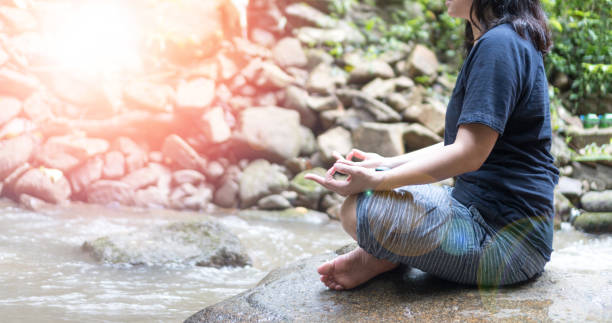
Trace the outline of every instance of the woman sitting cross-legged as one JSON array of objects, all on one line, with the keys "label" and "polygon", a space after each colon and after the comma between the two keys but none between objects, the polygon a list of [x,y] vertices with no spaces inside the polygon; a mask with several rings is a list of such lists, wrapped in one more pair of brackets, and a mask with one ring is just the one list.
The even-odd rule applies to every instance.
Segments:
[{"label": "woman sitting cross-legged", "polygon": [[[307,178],[315,181],[329,189],[347,197],[341,209],[342,227],[358,242],[359,248],[320,266],[318,270],[325,285],[332,289],[341,290],[353,288],[403,263],[452,282],[493,286],[512,284],[528,280],[542,273],[552,251],[553,217],[553,190],[559,177],[550,154],[551,135],[548,88],[543,59],[551,44],[545,16],[538,0],[447,0],[448,14],[467,20],[466,43],[469,51],[459,75],[446,114],[444,142],[402,156],[384,158],[376,154],[354,150],[344,158],[336,154],[337,161],[324,177],[310,174]],[[455,188],[443,187],[430,184],[451,177],[456,177]],[[336,172],[348,175],[347,180],[337,180],[333,176]],[[381,167],[389,168],[385,171],[375,171]]]}]

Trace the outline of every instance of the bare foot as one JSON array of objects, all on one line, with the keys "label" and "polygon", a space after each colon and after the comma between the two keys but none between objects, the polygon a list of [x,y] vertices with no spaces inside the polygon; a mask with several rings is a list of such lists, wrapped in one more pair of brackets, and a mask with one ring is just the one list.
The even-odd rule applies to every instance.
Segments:
[{"label": "bare foot", "polygon": [[328,288],[336,290],[344,290],[353,288],[363,283],[384,272],[391,270],[399,265],[385,260],[378,259],[364,251],[362,248],[357,248],[349,253],[339,256],[333,260],[325,263],[320,266],[317,271],[321,276],[321,280]]}]

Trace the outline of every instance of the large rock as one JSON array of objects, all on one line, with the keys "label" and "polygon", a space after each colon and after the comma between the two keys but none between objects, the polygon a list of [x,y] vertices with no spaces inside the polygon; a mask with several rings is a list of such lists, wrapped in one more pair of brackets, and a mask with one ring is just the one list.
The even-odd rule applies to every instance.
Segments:
[{"label": "large rock", "polygon": [[576,127],[570,127],[567,132],[567,137],[571,138],[571,144],[579,149],[584,147],[591,143],[595,143],[599,145],[609,144],[612,137],[612,127],[604,128],[597,128],[599,127],[585,129]]},{"label": "large rock", "polygon": [[325,169],[321,167],[303,171],[296,175],[291,181],[289,185],[290,189],[298,193],[298,196],[295,203],[296,206],[302,206],[311,209],[319,209],[319,204],[321,199],[324,194],[329,193],[327,189],[315,182],[304,178],[305,174],[314,174],[325,177],[326,171]]},{"label": "large rock", "polygon": [[349,153],[353,146],[351,135],[349,131],[341,127],[335,127],[318,136],[317,139],[318,146],[324,160],[329,161],[335,161],[332,154],[335,150],[344,156]]},{"label": "large rock", "polygon": [[386,157],[398,156],[405,153],[403,138],[404,134],[405,124],[394,124],[372,123],[367,122],[361,124],[361,126],[354,130],[352,136],[352,142],[355,147],[364,151],[374,152]]},{"label": "large rock", "polygon": [[317,121],[317,117],[315,112],[310,108],[309,103],[310,98],[308,92],[299,87],[295,86],[288,86],[285,91],[285,100],[284,107],[297,111],[300,115],[300,123],[309,128],[313,128]]},{"label": "large rock", "polygon": [[439,67],[439,63],[436,56],[434,52],[424,46],[419,44],[415,47],[407,60],[405,73],[412,78],[419,76],[423,76],[434,77],[437,73]]},{"label": "large rock", "polygon": [[93,257],[102,262],[116,264],[147,265],[162,265],[185,264],[210,267],[217,267],[230,266],[239,267],[250,265],[251,261],[239,239],[220,224],[210,221],[202,222],[180,222],[154,228],[150,230],[140,230],[129,233],[102,237],[92,241],[85,242],[82,247],[84,251],[90,253]]},{"label": "large rock", "polygon": [[28,162],[35,148],[35,141],[33,138],[26,136],[21,136],[14,138],[0,141],[0,180],[4,180],[9,175],[20,166]]},{"label": "large rock", "polygon": [[336,94],[343,103],[347,106],[352,106],[352,107],[365,110],[371,114],[375,118],[377,122],[398,122],[402,120],[401,115],[392,108],[384,103],[360,91],[349,89],[336,90]]},{"label": "large rock", "polygon": [[306,83],[306,88],[309,92],[323,94],[329,94],[334,93],[335,89],[346,84],[348,80],[348,76],[346,72],[338,67],[325,63],[321,63],[311,71]]},{"label": "large rock", "polygon": [[289,66],[304,67],[307,63],[307,59],[305,54],[298,39],[292,38],[282,38],[276,45],[272,50],[272,54],[275,62],[282,67],[291,67]]},{"label": "large rock", "polygon": [[394,72],[391,66],[384,61],[376,60],[370,61],[364,61],[357,65],[353,67],[349,75],[349,83],[357,83],[359,84],[366,83],[376,78],[387,79],[394,77]]},{"label": "large rock", "polygon": [[594,165],[583,163],[573,162],[571,163],[573,170],[572,177],[578,180],[582,181],[586,181],[590,183],[590,188],[594,190],[603,191],[603,190],[612,189],[612,167],[604,165],[598,163]]},{"label": "large rock", "polygon": [[558,181],[557,190],[562,194],[571,200],[575,200],[583,194],[583,190],[581,181],[576,179],[563,176],[561,176]]},{"label": "large rock", "polygon": [[596,212],[592,213],[584,213],[580,215],[574,220],[573,224],[576,228],[585,232],[592,233],[612,233],[612,212]]},{"label": "large rock", "polygon": [[21,101],[11,97],[0,97],[0,127],[6,123],[14,118],[19,115],[22,109],[22,105]]},{"label": "large rock", "polygon": [[170,163],[185,169],[191,169],[203,172],[206,168],[207,161],[202,157],[200,157],[196,151],[186,142],[179,136],[174,134],[167,137],[164,142],[162,148],[162,152],[164,156]]},{"label": "large rock", "polygon": [[137,170],[125,176],[121,181],[129,185],[133,189],[135,190],[149,186],[157,183],[160,178],[165,175],[170,175],[169,170],[161,165],[152,163],[145,167]]},{"label": "large rock", "polygon": [[437,134],[442,135],[444,131],[446,107],[439,101],[431,99],[426,103],[413,105],[403,111],[403,120],[419,122]]},{"label": "large rock", "polygon": [[117,151],[110,151],[105,154],[104,157],[103,178],[108,179],[117,179],[123,177],[125,174],[125,157],[121,152]]},{"label": "large rock", "polygon": [[259,108],[250,108],[243,111],[241,115],[241,125],[239,133],[236,136],[237,143],[243,147],[236,150],[238,154],[242,154],[246,157],[255,158],[264,158],[279,162],[298,156],[300,151],[302,137],[300,129],[300,122],[299,115],[296,111],[274,107],[263,107]]},{"label": "large rock", "polygon": [[293,27],[298,27],[309,26],[325,28],[332,28],[338,25],[338,20],[333,18],[328,15],[305,3],[300,2],[288,5],[285,9],[286,16],[291,23]]},{"label": "large rock", "polygon": [[14,186],[14,191],[15,195],[27,194],[50,203],[58,204],[67,201],[71,194],[70,184],[62,172],[56,169],[40,168],[35,168],[28,171],[17,180]]},{"label": "large rock", "polygon": [[87,202],[95,204],[107,205],[116,203],[129,206],[134,204],[134,189],[127,184],[119,181],[105,180],[100,180],[88,186],[87,193]]},{"label": "large rock", "polygon": [[596,192],[590,192],[586,193],[582,196],[580,200],[582,208],[590,212],[612,212],[612,190],[606,190],[608,191]]},{"label": "large rock", "polygon": [[215,96],[215,82],[212,80],[204,78],[199,78],[186,82],[184,81],[179,84],[177,90],[176,98],[177,110],[193,113],[200,113],[211,104]]},{"label": "large rock", "polygon": [[101,178],[104,166],[104,162],[101,157],[97,157],[89,160],[69,174],[69,178],[72,188],[73,193],[77,194],[83,191],[90,185]]},{"label": "large rock", "polygon": [[231,138],[231,130],[225,118],[225,110],[220,107],[214,107],[204,113],[201,118],[201,128],[203,132],[211,142],[216,144],[224,142]]},{"label": "large rock", "polygon": [[[142,148],[135,142],[131,139],[127,137],[118,137],[113,143],[112,148],[122,154],[124,158],[125,170],[126,173],[129,173],[141,168],[146,164],[148,157],[146,151]],[[119,169],[120,158],[117,156],[112,156],[117,159],[113,161],[116,163],[114,167],[117,172],[121,169]]]},{"label": "large rock", "polygon": [[427,147],[432,145],[443,141],[443,138],[421,124],[415,123],[416,124],[411,124],[404,129],[404,135],[403,137],[405,146],[408,151],[412,151]]},{"label": "large rock", "polygon": [[239,184],[239,194],[241,203],[241,207],[248,207],[253,205],[262,197],[273,194],[279,193],[287,188],[289,184],[289,180],[278,165],[272,164],[265,160],[261,159],[254,161],[246,168],[241,176]]},{"label": "large rock", "polygon": [[609,321],[609,313],[605,306],[609,293],[602,291],[602,285],[608,285],[610,269],[600,273],[598,269],[583,271],[577,270],[569,263],[553,268],[549,265],[542,276],[531,282],[505,288],[481,288],[455,284],[434,277],[414,269],[402,267],[377,277],[358,288],[340,292],[328,290],[319,280],[317,267],[328,260],[350,251],[352,247],[302,260],[273,271],[252,289],[206,308],[188,318],[184,323],[215,322],[434,322],[472,321],[477,322],[504,322],[595,321],[602,322]]}]

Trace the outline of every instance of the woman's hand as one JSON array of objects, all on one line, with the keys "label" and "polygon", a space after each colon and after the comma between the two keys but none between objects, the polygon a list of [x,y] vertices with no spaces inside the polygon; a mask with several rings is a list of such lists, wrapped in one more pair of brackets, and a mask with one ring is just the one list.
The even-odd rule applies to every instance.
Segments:
[{"label": "woman's hand", "polygon": [[[391,168],[389,164],[388,166],[387,159],[378,154],[369,152],[364,152],[360,150],[353,148],[345,158],[338,154],[334,154],[334,156],[337,160],[337,163],[343,163],[348,165],[357,166],[368,168],[375,168],[382,167]],[[354,157],[363,161],[357,162],[353,161]]]},{"label": "woman's hand", "polygon": [[[347,164],[338,160],[327,172],[325,178],[314,174],[309,174],[305,175],[305,178],[316,182],[330,190],[335,192],[343,196],[347,196],[371,190],[376,190],[383,180],[383,172],[378,172],[371,168]],[[337,173],[348,175],[348,177],[344,180],[340,180],[334,179],[333,175]]]}]

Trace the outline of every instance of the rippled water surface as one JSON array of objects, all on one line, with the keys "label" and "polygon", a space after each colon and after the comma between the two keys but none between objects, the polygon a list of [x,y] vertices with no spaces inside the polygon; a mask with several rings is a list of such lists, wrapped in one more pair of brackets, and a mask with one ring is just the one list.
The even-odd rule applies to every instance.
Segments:
[{"label": "rippled water surface", "polygon": [[87,205],[77,205],[34,212],[23,210],[6,201],[0,201],[0,300],[0,322],[98,322],[105,321],[138,322],[180,322],[206,306],[243,291],[253,286],[271,270],[301,258],[335,249],[350,241],[336,222],[321,226],[301,223],[249,222],[232,215],[218,215],[219,220],[241,239],[253,261],[253,267],[220,269],[185,266],[118,266],[100,264],[80,249],[83,242],[108,234],[127,232],[178,221],[206,218],[203,214],[157,210],[114,209]]}]

